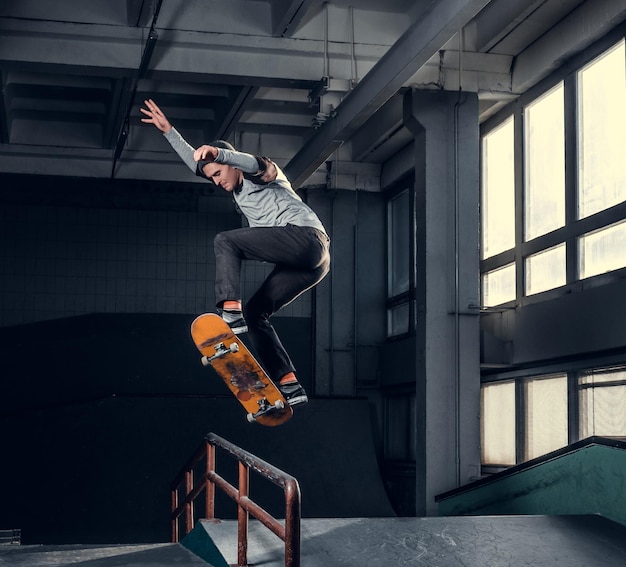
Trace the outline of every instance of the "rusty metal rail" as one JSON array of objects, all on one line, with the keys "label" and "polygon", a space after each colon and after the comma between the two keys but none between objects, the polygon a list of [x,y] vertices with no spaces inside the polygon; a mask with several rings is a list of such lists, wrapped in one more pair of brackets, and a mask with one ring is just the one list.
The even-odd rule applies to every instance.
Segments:
[{"label": "rusty metal rail", "polygon": [[[204,493],[206,519],[215,519],[215,486],[219,488],[238,504],[238,567],[247,567],[248,531],[248,523],[250,513],[285,543],[285,567],[300,567],[300,489],[297,479],[213,433],[209,433],[197,451],[186,464],[171,486],[171,537],[173,542],[180,541],[180,518],[184,516],[184,535],[192,530],[195,522],[194,501]],[[283,489],[285,498],[285,517],[284,524],[277,520],[268,512],[249,498],[249,479],[250,469]],[[238,489],[216,473],[216,446],[224,450],[238,461]],[[201,464],[205,464],[198,478],[194,479],[194,470]]]}]

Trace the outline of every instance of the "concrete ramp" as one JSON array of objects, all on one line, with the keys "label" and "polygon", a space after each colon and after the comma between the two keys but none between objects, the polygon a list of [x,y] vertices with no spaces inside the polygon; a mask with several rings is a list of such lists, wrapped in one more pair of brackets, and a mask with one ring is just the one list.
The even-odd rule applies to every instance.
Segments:
[{"label": "concrete ramp", "polygon": [[[599,516],[488,516],[483,517],[376,518],[346,519],[304,519],[301,528],[301,567],[308,567],[374,567],[407,565],[419,567],[525,567],[529,565],[547,567],[611,567],[626,564],[626,527]],[[248,564],[266,567],[284,567],[284,543],[257,521],[250,523]],[[224,521],[218,524],[203,521],[196,527],[214,542],[230,565],[237,563],[237,521]]]},{"label": "concrete ramp", "polygon": [[150,544],[146,545],[67,545],[63,546],[9,545],[0,545],[0,565],[15,567],[54,567],[78,565],[82,567],[170,567],[174,564],[178,567],[211,567],[208,563],[179,544]]}]

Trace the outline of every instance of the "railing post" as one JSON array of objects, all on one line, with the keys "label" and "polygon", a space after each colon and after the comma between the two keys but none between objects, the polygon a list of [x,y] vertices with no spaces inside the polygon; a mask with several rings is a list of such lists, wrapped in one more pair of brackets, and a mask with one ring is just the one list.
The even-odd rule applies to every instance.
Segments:
[{"label": "railing post", "polygon": [[286,515],[285,522],[285,567],[299,567],[300,563],[300,523],[301,509],[300,511],[301,498],[299,486],[295,480],[291,480],[286,483],[285,488]]},{"label": "railing post", "polygon": [[[179,522],[178,517],[173,516],[171,522],[171,541],[175,543],[179,543]],[[178,508],[178,489],[173,489],[171,492],[171,510],[173,511]]]},{"label": "railing post", "polygon": [[[215,519],[215,489],[219,488],[238,504],[238,567],[247,567],[249,517],[250,513],[282,540],[285,545],[285,567],[300,567],[300,545],[301,501],[299,485],[297,479],[214,434],[209,433],[204,443],[188,462],[172,484],[171,501],[172,513],[172,542],[180,542],[181,516],[185,516],[185,535],[193,530],[195,521],[194,512],[194,501],[205,490],[205,513],[207,519]],[[252,470],[284,489],[285,502],[285,521],[284,526],[267,511],[249,498],[250,470]],[[235,487],[216,473],[216,447],[220,447],[239,461],[239,486]],[[204,472],[198,480],[198,485],[194,487],[194,471],[203,458],[206,463]],[[185,495],[181,502],[182,485],[184,485]]]},{"label": "railing post", "polygon": [[189,470],[185,472],[185,515],[186,533],[190,533],[194,527],[193,500],[190,499],[189,496],[193,489],[193,470]]},{"label": "railing post", "polygon": [[[249,516],[248,511],[239,503],[238,510],[238,567],[247,567],[248,532]],[[239,500],[247,499],[249,495],[249,472],[248,468],[241,460],[239,463]]]},{"label": "railing post", "polygon": [[206,458],[205,494],[206,501],[205,508],[207,519],[215,519],[215,484],[208,479],[208,473],[216,471],[216,447],[207,441],[205,441]]}]

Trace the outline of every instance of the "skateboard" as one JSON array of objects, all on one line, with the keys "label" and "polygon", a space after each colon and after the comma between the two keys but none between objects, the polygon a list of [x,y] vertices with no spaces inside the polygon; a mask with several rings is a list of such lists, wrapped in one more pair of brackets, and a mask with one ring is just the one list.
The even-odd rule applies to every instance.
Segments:
[{"label": "skateboard", "polygon": [[191,324],[192,339],[203,356],[201,361],[204,366],[212,366],[247,412],[248,422],[254,422],[267,426],[277,426],[292,418],[293,411],[278,388],[272,381],[242,341],[232,331],[226,322],[218,314],[208,313],[197,317]]}]

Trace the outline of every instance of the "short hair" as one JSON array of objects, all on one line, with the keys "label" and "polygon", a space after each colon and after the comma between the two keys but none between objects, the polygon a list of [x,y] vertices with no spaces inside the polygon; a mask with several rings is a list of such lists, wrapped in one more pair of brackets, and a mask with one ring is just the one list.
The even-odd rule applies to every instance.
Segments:
[{"label": "short hair", "polygon": [[223,149],[231,150],[232,151],[236,151],[234,146],[228,142],[224,140],[217,140],[210,143],[211,146]]}]

